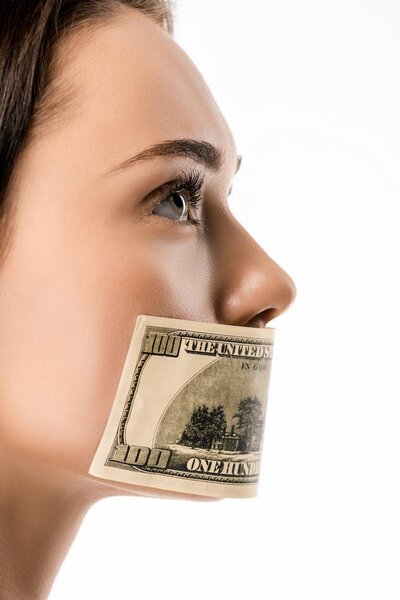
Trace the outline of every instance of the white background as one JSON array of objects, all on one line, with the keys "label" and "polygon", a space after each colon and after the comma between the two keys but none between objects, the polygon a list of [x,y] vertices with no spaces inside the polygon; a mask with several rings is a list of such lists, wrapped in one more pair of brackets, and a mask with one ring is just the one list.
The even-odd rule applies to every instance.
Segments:
[{"label": "white background", "polygon": [[234,214],[266,251],[291,275],[297,285],[298,297],[288,311],[269,324],[277,329],[259,491],[257,499],[229,499],[214,503],[115,497],[99,502],[89,512],[54,584],[50,600],[93,599],[177,600],[181,598],[298,600],[399,599],[400,522],[399,449],[399,286],[398,282],[400,159],[400,5],[397,0],[178,0],[175,38],[202,72],[231,128],[243,160],[229,201]]}]

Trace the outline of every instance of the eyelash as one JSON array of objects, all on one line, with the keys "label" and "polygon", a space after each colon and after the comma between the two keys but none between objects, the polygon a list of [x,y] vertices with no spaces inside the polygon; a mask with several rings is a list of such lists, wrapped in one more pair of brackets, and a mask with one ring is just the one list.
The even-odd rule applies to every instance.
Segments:
[{"label": "eyelash", "polygon": [[[182,171],[175,180],[165,183],[157,190],[157,194],[163,194],[162,198],[153,205],[153,210],[164,202],[166,202],[174,192],[182,191],[182,189],[186,189],[189,193],[188,203],[191,208],[198,206],[202,203],[203,199],[201,193],[204,182],[204,173],[195,169],[192,169],[188,171]],[[185,221],[174,221],[180,225],[200,225],[203,223],[203,219],[195,219],[193,218]]]}]

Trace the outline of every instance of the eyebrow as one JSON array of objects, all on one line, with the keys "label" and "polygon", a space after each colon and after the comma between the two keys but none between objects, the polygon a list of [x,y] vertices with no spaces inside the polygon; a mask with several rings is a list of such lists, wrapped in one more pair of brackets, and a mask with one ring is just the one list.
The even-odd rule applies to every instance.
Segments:
[{"label": "eyebrow", "polygon": [[[148,160],[156,157],[165,156],[180,156],[189,158],[204,165],[210,169],[216,171],[220,169],[224,161],[225,154],[223,149],[203,140],[187,139],[177,139],[173,140],[166,140],[151,146],[124,161],[120,164],[105,173],[108,174],[128,168],[134,163],[138,161]],[[241,166],[242,156],[238,154],[235,174]]]}]

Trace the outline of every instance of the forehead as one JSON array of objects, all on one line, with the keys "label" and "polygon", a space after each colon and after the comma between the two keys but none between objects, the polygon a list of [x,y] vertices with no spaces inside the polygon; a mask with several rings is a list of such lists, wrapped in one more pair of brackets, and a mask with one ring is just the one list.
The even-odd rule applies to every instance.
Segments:
[{"label": "forehead", "polygon": [[[60,44],[58,53],[59,77],[73,85],[76,94],[74,118],[65,121],[72,135],[73,129],[80,137],[82,145],[92,142],[92,151],[97,153],[97,170],[106,170],[133,152],[137,152],[150,145],[163,140],[179,138],[191,138],[205,140],[220,146],[236,158],[236,150],[232,134],[204,79],[192,61],[167,32],[137,11],[125,8],[120,15],[112,17],[97,27],[72,35]],[[105,146],[107,153],[100,152]]]}]

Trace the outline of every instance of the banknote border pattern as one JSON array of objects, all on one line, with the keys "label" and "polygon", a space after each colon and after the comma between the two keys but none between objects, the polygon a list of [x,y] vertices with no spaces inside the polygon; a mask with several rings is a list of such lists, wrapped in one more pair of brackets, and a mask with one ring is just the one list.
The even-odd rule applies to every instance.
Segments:
[{"label": "banknote border pattern", "polygon": [[[244,478],[238,477],[232,478],[220,476],[219,480],[217,474],[204,474],[193,472],[182,472],[166,468],[162,469],[155,467],[140,466],[140,467],[116,461],[111,458],[113,455],[117,446],[126,443],[125,434],[125,427],[131,412],[141,373],[147,361],[153,355],[143,352],[148,335],[153,332],[162,333],[183,338],[192,338],[246,344],[254,344],[274,347],[274,340],[270,338],[266,339],[241,337],[239,338],[226,335],[218,335],[210,333],[206,334],[200,332],[178,329],[171,331],[171,328],[155,325],[146,325],[145,334],[143,335],[142,344],[134,373],[130,381],[129,392],[126,397],[124,407],[114,439],[105,461],[104,466],[145,473],[197,480],[204,480],[210,482],[224,484],[233,484],[252,485],[258,482],[259,474],[249,475]],[[272,360],[272,355],[266,359],[267,360]]]}]

